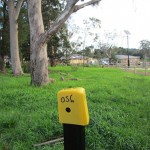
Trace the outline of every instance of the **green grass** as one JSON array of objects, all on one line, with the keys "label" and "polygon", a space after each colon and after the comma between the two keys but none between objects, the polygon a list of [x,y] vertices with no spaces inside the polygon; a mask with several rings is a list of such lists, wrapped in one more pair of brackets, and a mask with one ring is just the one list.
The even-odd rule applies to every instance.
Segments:
[{"label": "green grass", "polygon": [[[102,68],[90,67],[84,68],[80,67],[78,68],[57,66],[53,68],[49,68],[50,77],[56,79],[55,83],[42,87],[36,87],[30,86],[30,77],[28,74],[20,77],[14,77],[9,74],[0,74],[0,149],[5,148],[8,150],[63,150],[63,145],[61,144],[49,146],[50,145],[44,146],[38,148],[33,146],[34,144],[44,142],[63,135],[62,125],[58,123],[57,100],[57,92],[63,88],[80,87],[85,87],[90,117],[90,124],[86,128],[86,146],[87,150],[150,150],[150,77],[148,76],[132,74],[119,69],[109,68]],[[61,76],[64,76],[65,80],[63,81],[60,80]],[[71,78],[78,78],[78,80],[68,80]]]}]

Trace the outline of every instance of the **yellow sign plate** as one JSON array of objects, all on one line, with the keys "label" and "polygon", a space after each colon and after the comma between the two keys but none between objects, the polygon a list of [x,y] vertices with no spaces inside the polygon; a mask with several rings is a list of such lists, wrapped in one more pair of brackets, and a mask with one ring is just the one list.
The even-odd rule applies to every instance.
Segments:
[{"label": "yellow sign plate", "polygon": [[67,89],[61,90],[58,92],[58,104],[59,122],[62,123],[69,124],[82,125],[84,126],[89,124],[89,117],[87,105],[85,89],[83,88],[71,88]]}]

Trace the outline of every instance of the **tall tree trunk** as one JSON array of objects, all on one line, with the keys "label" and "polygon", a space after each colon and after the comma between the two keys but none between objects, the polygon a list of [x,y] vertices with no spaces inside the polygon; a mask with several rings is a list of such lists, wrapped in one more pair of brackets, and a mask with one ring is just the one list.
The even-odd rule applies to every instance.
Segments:
[{"label": "tall tree trunk", "polygon": [[39,40],[40,34],[41,36],[44,32],[44,28],[42,16],[41,9],[41,0],[36,1],[34,0],[30,1],[29,2],[29,10],[28,8],[30,27],[30,43],[31,47],[30,48],[30,58],[31,76],[31,84],[40,86],[41,85],[47,84],[49,80],[48,73],[48,64],[47,49],[47,45],[45,42],[44,44],[40,41]]},{"label": "tall tree trunk", "polygon": [[13,74],[15,75],[19,75],[23,74],[22,67],[21,69],[21,64],[19,54],[18,36],[18,24],[17,20],[18,18],[17,13],[19,12],[16,12],[13,1],[9,1],[8,5],[9,15],[10,32],[10,47],[11,59]]},{"label": "tall tree trunk", "polygon": [[80,0],[68,0],[66,1],[67,3],[65,8],[63,12],[58,16],[54,22],[47,31],[44,31],[44,27],[43,22],[41,10],[41,0],[28,0],[28,12],[30,28],[30,45],[31,45],[30,50],[30,54],[31,78],[31,84],[40,86],[43,85],[47,84],[49,82],[48,71],[48,67],[47,48],[47,43],[51,38],[54,33],[58,31],[58,30],[68,18],[72,13],[77,11],[80,9],[84,8],[84,7],[100,1],[101,0],[92,0],[84,4],[80,5],[76,5],[76,3]]},{"label": "tall tree trunk", "polygon": [[55,59],[54,61],[55,57],[55,47],[53,46],[51,46],[50,57],[50,63],[51,67],[54,67],[55,65]]},{"label": "tall tree trunk", "polygon": [[16,19],[15,21],[15,18],[11,15],[9,15],[10,27],[10,47],[11,59],[13,74],[16,75],[21,75],[23,72],[21,66],[21,64],[19,54],[18,39],[18,24]]}]

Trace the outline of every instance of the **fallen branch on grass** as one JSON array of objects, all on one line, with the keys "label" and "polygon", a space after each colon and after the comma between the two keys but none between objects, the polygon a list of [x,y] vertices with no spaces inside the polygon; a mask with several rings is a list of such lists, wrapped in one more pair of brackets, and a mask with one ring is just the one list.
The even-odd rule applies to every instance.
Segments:
[{"label": "fallen branch on grass", "polygon": [[82,79],[74,78],[66,78],[65,80],[64,76],[61,76],[60,80],[65,81],[72,80],[77,81]]},{"label": "fallen branch on grass", "polygon": [[74,78],[70,78],[68,79],[66,80],[80,80],[82,79]]},{"label": "fallen branch on grass", "polygon": [[55,139],[45,142],[37,144],[34,144],[34,147],[44,146],[45,145],[56,144],[60,143],[59,144],[63,142],[64,140],[63,136],[62,138]]},{"label": "fallen branch on grass", "polygon": [[71,74],[67,73],[60,72],[60,75],[65,76],[73,76]]}]

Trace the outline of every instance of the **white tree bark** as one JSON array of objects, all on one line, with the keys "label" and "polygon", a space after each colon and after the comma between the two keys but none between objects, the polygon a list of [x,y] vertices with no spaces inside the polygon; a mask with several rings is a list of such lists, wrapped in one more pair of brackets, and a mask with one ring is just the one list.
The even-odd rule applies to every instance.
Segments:
[{"label": "white tree bark", "polygon": [[43,85],[49,82],[48,74],[48,67],[47,50],[47,44],[45,43],[43,44],[38,42],[39,38],[44,32],[44,28],[42,16],[41,9],[41,0],[32,0],[28,1],[28,8],[30,28],[30,58],[31,76],[31,84],[41,86],[39,85]]},{"label": "white tree bark", "polygon": [[20,12],[21,6],[23,2],[23,0],[18,0],[17,4],[15,6],[14,4],[14,0],[3,0],[8,6],[9,17],[10,31],[10,49],[11,59],[13,74],[15,75],[19,75],[23,74],[22,67],[21,69],[21,64],[19,54],[18,36],[18,24],[17,20]]},{"label": "white tree bark", "polygon": [[76,3],[80,0],[66,0],[66,6],[63,12],[58,17],[47,31],[44,32],[44,28],[41,10],[41,0],[28,0],[28,9],[30,28],[30,43],[31,47],[30,48],[31,53],[30,57],[31,73],[31,84],[40,86],[43,85],[47,84],[49,80],[48,73],[48,68],[47,51],[46,46],[47,48],[47,43],[55,32],[57,32],[57,31],[69,17],[72,13],[77,11],[80,9],[97,2],[102,1],[100,0],[92,0],[89,2],[85,3],[81,5],[76,5]]}]

